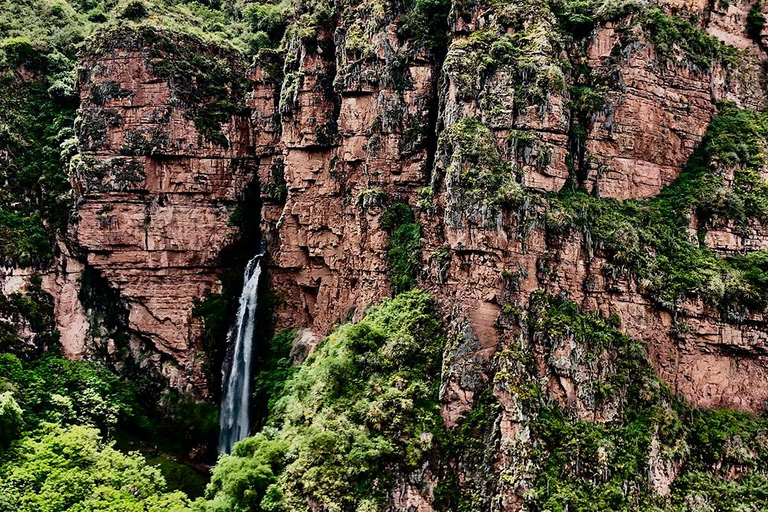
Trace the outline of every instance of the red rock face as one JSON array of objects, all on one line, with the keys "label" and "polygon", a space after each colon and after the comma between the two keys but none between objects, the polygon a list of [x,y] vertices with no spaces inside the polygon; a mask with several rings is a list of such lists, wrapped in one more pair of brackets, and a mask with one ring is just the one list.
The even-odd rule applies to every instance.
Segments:
[{"label": "red rock face", "polygon": [[[262,201],[262,231],[268,246],[271,286],[284,300],[278,311],[278,327],[308,327],[307,340],[328,333],[336,323],[361,317],[366,307],[391,294],[386,256],[390,241],[380,222],[387,206],[402,201],[413,207],[422,230],[420,285],[438,297],[457,344],[449,352],[442,392],[445,417],[451,425],[470,407],[494,356],[511,337],[500,317],[504,304],[524,309],[534,289],[567,295],[584,308],[619,315],[628,334],[646,341],[650,358],[667,383],[695,404],[760,410],[768,397],[765,322],[759,314],[738,325],[723,322],[717,313],[694,301],[679,306],[688,326],[684,330],[628,277],[610,274],[605,257],[582,232],[553,236],[544,225],[545,204],[530,202],[512,212],[473,202],[467,192],[467,148],[452,142],[451,133],[469,119],[486,127],[481,144],[530,190],[554,193],[573,180],[597,196],[622,200],[651,198],[675,179],[703,136],[720,100],[730,100],[742,107],[759,108],[765,100],[760,62],[766,55],[744,28],[749,2],[734,2],[723,12],[713,10],[700,18],[708,31],[742,50],[739,65],[696,64],[683,53],[661,53],[634,18],[601,24],[567,55],[548,34],[556,32],[551,17],[535,12],[524,14],[533,35],[524,60],[500,60],[479,70],[495,41],[516,35],[499,20],[511,14],[481,3],[467,6],[454,18],[446,54],[397,36],[405,13],[390,5],[386,16],[371,15],[366,5],[344,7],[334,27],[287,43],[287,55],[264,53],[250,77],[253,86],[246,103],[251,117],[234,113],[219,126],[226,144],[214,141],[194,123],[201,106],[180,93],[152,61],[163,57],[135,42],[104,45],[83,63],[80,155],[71,172],[78,197],[77,253],[119,291],[127,306],[129,328],[153,354],[148,357],[177,387],[205,396],[198,321],[190,316],[194,299],[219,290],[215,258],[233,234],[227,221],[237,198],[257,169]],[[710,226],[704,242],[721,255],[766,248],[765,227],[754,223],[746,233],[728,225]],[[586,85],[599,92],[600,103],[580,108],[572,86]],[[702,11],[706,6],[685,2],[677,7]],[[61,307],[80,318],[77,307]],[[70,280],[57,286],[71,291]]]},{"label": "red rock face", "polygon": [[[420,284],[439,298],[458,344],[449,352],[442,392],[445,418],[452,425],[471,405],[493,357],[509,335],[499,324],[502,304],[513,304],[523,309],[535,289],[566,295],[585,308],[619,315],[627,334],[646,341],[651,361],[671,387],[697,405],[761,411],[767,398],[766,324],[760,314],[741,325],[725,324],[717,313],[698,303],[685,303],[679,308],[689,326],[680,333],[672,314],[661,310],[628,278],[606,276],[606,261],[581,233],[552,238],[543,225],[541,206],[532,205],[505,214],[467,204],[461,181],[462,157],[445,137],[451,128],[467,118],[483,122],[500,156],[521,172],[524,185],[538,191],[559,191],[571,176],[569,162],[575,147],[569,136],[575,115],[568,86],[585,79],[561,67],[553,67],[554,47],[542,39],[532,74],[543,70],[548,85],[544,101],[533,107],[519,101],[520,69],[506,63],[481,76],[473,74],[489,48],[477,34],[497,29],[496,11],[480,4],[457,20],[444,64],[396,39],[394,25],[380,25],[369,37],[366,58],[352,59],[347,36],[358,15],[354,9],[344,10],[334,34],[320,33],[317,45],[294,43],[296,68],[281,87],[293,93],[278,105],[271,93],[277,84],[262,82],[254,97],[254,126],[278,113],[282,124],[270,126],[268,146],[278,149],[260,169],[262,184],[274,179],[274,163],[278,161],[285,180],[285,198],[267,195],[262,226],[269,240],[271,285],[286,298],[279,311],[281,327],[304,325],[322,336],[337,322],[359,317],[364,308],[389,293],[385,255],[389,244],[380,224],[385,205],[404,200],[414,208],[423,231]],[[745,2],[728,8],[736,14],[713,13],[706,26],[715,35],[744,50],[739,66],[723,67],[715,58],[708,67],[696,66],[678,56],[660,55],[641,27],[617,30],[618,22],[599,25],[572,60],[588,67],[605,101],[589,114],[578,178],[587,189],[602,197],[624,199],[652,198],[675,179],[702,138],[719,100],[730,100],[745,108],[758,108],[765,99],[759,63],[763,51],[747,36],[740,17],[752,7]],[[733,235],[727,226],[709,231],[706,243],[721,254],[764,247],[763,227],[755,225],[747,237]],[[385,72],[402,59],[405,79],[395,86]],[[431,205],[419,200],[419,191],[426,186],[435,196]],[[434,257],[445,247],[451,256],[447,263]],[[510,147],[509,140],[515,137],[535,142]],[[440,105],[437,117],[430,118],[430,109]],[[546,29],[548,20],[532,17]]]},{"label": "red rock face", "polygon": [[264,146],[278,148],[279,153],[271,158],[271,164],[259,167],[263,192],[274,180],[273,169],[279,165],[286,184],[285,200],[266,193],[262,219],[272,258],[270,280],[286,301],[279,313],[281,326],[308,326],[320,333],[327,333],[339,319],[359,318],[366,307],[389,294],[385,256],[389,242],[379,223],[385,205],[376,192],[384,192],[391,198],[414,199],[419,185],[425,182],[427,155],[425,144],[436,68],[416,56],[406,57],[406,84],[396,84],[385,70],[392,60],[413,54],[414,50],[399,43],[392,27],[382,27],[371,43],[374,55],[364,60],[333,46],[333,39],[346,32],[346,27],[338,27],[336,34],[320,33],[316,44],[298,47],[296,70],[288,70],[283,88],[295,91],[292,95],[282,95],[279,106],[262,90],[274,87],[267,83],[256,86],[253,121],[257,131],[261,119],[271,118],[279,108],[281,122]]},{"label": "red rock face", "polygon": [[219,126],[226,143],[211,140],[198,129],[192,115],[200,105],[185,103],[170,82],[154,69],[165,55],[153,56],[151,43],[138,51],[134,42],[123,45],[118,41],[108,50],[88,57],[82,64],[79,138],[82,152],[72,168],[72,184],[78,196],[74,241],[77,251],[90,268],[97,270],[118,291],[128,310],[127,324],[133,338],[131,349],[143,345],[142,364],[154,367],[169,381],[171,386],[200,397],[209,393],[201,351],[201,322],[191,316],[195,301],[221,290],[217,274],[217,254],[234,236],[229,220],[241,191],[254,178],[250,129],[247,117],[230,116]]}]

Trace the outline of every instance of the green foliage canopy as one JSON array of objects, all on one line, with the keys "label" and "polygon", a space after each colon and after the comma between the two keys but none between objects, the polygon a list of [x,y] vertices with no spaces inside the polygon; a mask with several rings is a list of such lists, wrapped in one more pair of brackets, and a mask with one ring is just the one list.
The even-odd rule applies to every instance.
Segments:
[{"label": "green foliage canopy", "polygon": [[256,511],[300,510],[309,498],[330,510],[384,510],[386,497],[391,488],[393,476],[417,468],[439,449],[445,434],[437,400],[441,355],[444,337],[433,299],[421,290],[414,290],[386,300],[357,324],[343,326],[323,341],[286,385],[282,397],[278,399],[262,432],[237,444],[232,455],[220,458],[207,493],[208,501],[196,504],[201,510]]}]

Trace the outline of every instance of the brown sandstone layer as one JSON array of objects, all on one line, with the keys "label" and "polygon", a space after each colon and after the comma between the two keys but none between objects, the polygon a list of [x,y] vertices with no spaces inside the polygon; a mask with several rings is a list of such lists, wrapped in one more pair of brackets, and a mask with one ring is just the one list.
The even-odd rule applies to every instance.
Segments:
[{"label": "brown sandstone layer", "polygon": [[[71,179],[77,198],[77,221],[72,242],[77,254],[89,268],[99,272],[116,291],[127,310],[127,326],[131,334],[130,349],[145,365],[159,371],[173,387],[200,397],[209,393],[200,338],[203,325],[192,314],[194,302],[220,290],[217,258],[220,250],[231,241],[234,231],[229,219],[243,190],[254,176],[250,127],[247,116],[232,114],[221,122],[217,138],[199,129],[197,116],[204,115],[205,103],[216,99],[203,95],[192,99],[181,91],[199,77],[161,74],[157,67],[170,64],[164,59],[184,59],[184,52],[173,53],[151,39],[163,34],[144,33],[137,35],[127,31],[101,36],[108,49],[94,52],[82,61],[80,78],[81,102],[79,117],[80,154],[71,166]],[[176,36],[178,45],[192,45],[193,51],[219,59],[225,59],[245,76],[244,69],[228,55],[215,55],[215,51],[192,39]],[[88,352],[89,346],[68,349],[74,353]]]}]

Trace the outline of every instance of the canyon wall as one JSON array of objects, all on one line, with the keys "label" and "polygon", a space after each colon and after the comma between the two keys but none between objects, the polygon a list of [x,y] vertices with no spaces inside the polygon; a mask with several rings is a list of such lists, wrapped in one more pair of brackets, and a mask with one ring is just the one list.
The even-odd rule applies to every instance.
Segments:
[{"label": "canyon wall", "polygon": [[[111,30],[93,42],[80,66],[81,103],[77,124],[79,153],[70,164],[70,175],[76,198],[76,220],[62,245],[66,254],[63,267],[68,276],[55,279],[78,291],[79,298],[60,296],[58,306],[64,349],[72,355],[91,356],[106,345],[109,354],[122,351],[122,358],[133,356],[148,371],[158,371],[171,387],[200,398],[209,396],[209,372],[201,340],[203,323],[192,314],[195,305],[221,290],[218,253],[233,240],[236,230],[230,219],[249,184],[255,179],[255,165],[245,99],[251,85],[239,56],[193,38],[172,36],[159,30],[146,28],[139,30]],[[102,292],[115,292],[112,297],[93,296],[91,302],[107,302],[101,318],[88,308],[87,299],[91,282],[102,283]],[[65,310],[82,308],[88,328],[69,335],[74,325]],[[129,335],[114,336],[117,326]],[[84,284],[83,269],[91,278]]]},{"label": "canyon wall", "polygon": [[[60,343],[67,357],[106,361],[132,379],[149,379],[158,396],[171,388],[199,401],[214,402],[228,323],[233,316],[241,267],[263,244],[268,282],[263,291],[262,331],[299,328],[292,356],[295,363],[340,324],[365,317],[368,308],[410,287],[424,288],[435,299],[447,331],[438,402],[451,450],[423,449],[424,466],[396,474],[388,498],[395,510],[443,510],[438,491],[452,486],[470,510],[524,510],[569,427],[624,429],[634,406],[667,419],[645,422],[652,437],[632,452],[640,465],[614,482],[626,500],[649,490],[666,497],[691,458],[680,427],[666,439],[664,429],[692,419],[694,408],[730,408],[761,415],[768,402],[768,258],[768,119],[765,115],[767,30],[757,20],[768,8],[748,1],[595,2],[334,2],[300,0],[253,23],[272,27],[253,39],[249,57],[220,42],[139,21],[104,28],[84,44],[78,67],[78,111],[68,162],[72,212],[45,269],[9,265],[0,269],[0,342],[26,355]],[[733,437],[708,471],[728,483],[750,473],[759,454]],[[608,443],[594,467],[564,461],[560,479],[606,483],[610,457],[625,453]],[[258,365],[273,356],[259,337]],[[621,439],[622,433],[600,431],[600,441]],[[764,432],[745,441],[764,450]],[[559,414],[561,430],[545,431]]]},{"label": "canyon wall", "polygon": [[[359,317],[365,308],[390,293],[386,273],[387,235],[380,222],[387,205],[403,201],[413,207],[423,232],[419,283],[438,297],[459,338],[442,393],[449,422],[470,406],[474,392],[482,386],[494,353],[511,339],[500,322],[505,306],[525,310],[530,293],[537,289],[564,294],[588,310],[618,315],[627,334],[646,341],[650,359],[670,386],[695,404],[761,411],[768,398],[765,319],[758,310],[739,323],[724,321],[718,311],[691,297],[670,308],[660,307],[652,292],[642,290],[630,273],[618,270],[588,233],[572,229],[556,234],[547,225],[550,208],[546,194],[572,184],[595,196],[622,200],[653,198],[676,179],[700,142],[720,102],[729,101],[741,108],[761,109],[764,99],[763,47],[745,32],[749,3],[739,1],[718,12],[694,4],[683,7],[700,11],[705,29],[737,48],[727,63],[717,48],[709,55],[698,55],[681,47],[659,49],[652,31],[635,14],[599,23],[564,56],[554,18],[543,4],[526,10],[479,3],[452,10],[451,37],[445,56],[413,41],[396,37],[404,15],[395,8],[383,18],[366,21],[362,49],[359,40],[360,19],[371,7],[365,3],[343,9],[333,30],[321,31],[314,40],[292,41],[279,103],[266,93],[256,95],[254,120],[281,118],[270,134],[285,185],[284,197],[267,196],[263,225],[270,246],[272,286],[286,298],[279,312],[282,327],[305,325],[321,337],[338,321]],[[722,254],[766,247],[765,229],[757,222],[747,236],[734,235],[726,226],[709,226],[704,243]],[[511,209],[489,200],[506,187],[513,196],[533,189]],[[507,168],[514,182],[476,170],[478,159]],[[576,87],[587,86],[601,96],[594,106],[573,95]],[[263,165],[260,180],[265,184],[274,178],[272,168]],[[519,54],[503,55],[505,41],[519,49]],[[685,318],[686,330],[675,328]]]},{"label": "canyon wall", "polygon": [[[682,173],[723,104],[760,111],[765,101],[763,33],[748,32],[749,2],[733,2],[722,8],[676,1],[657,11],[632,4],[568,25],[566,13],[553,13],[549,4],[499,6],[480,2],[453,6],[446,28],[399,4],[337,4],[335,14],[322,23],[305,21],[328,6],[297,4],[280,50],[262,49],[250,68],[239,54],[190,36],[144,27],[111,29],[90,42],[82,58],[79,79],[78,153],[70,163],[76,218],[59,244],[61,255],[42,286],[53,294],[64,350],[72,357],[130,356],[167,378],[171,386],[201,398],[211,394],[202,337],[204,325],[192,312],[198,301],[221,291],[219,253],[237,237],[231,218],[249,186],[259,186],[263,238],[267,247],[271,291],[279,298],[276,328],[305,327],[304,342],[313,343],[340,322],[361,317],[367,307],[392,293],[389,253],[393,233],[386,214],[395,205],[408,204],[420,229],[417,283],[437,297],[453,334],[442,395],[445,418],[452,424],[472,405],[476,392],[487,384],[495,356],[515,336],[505,324],[506,310],[526,311],[533,290],[567,296],[585,309],[618,316],[626,334],[645,341],[650,361],[670,386],[695,404],[761,411],[768,397],[765,318],[756,307],[732,317],[694,292],[668,298],[620,259],[616,249],[580,223],[581,213],[564,207],[557,194],[573,188],[601,201],[620,200],[657,201]],[[724,218],[700,219],[690,213],[688,240],[725,258],[768,247],[767,231],[757,218],[744,227]],[[665,15],[697,15],[698,25],[675,24],[679,39],[670,42]],[[615,229],[633,243],[636,227],[630,222]],[[11,276],[5,288],[20,288]]]}]

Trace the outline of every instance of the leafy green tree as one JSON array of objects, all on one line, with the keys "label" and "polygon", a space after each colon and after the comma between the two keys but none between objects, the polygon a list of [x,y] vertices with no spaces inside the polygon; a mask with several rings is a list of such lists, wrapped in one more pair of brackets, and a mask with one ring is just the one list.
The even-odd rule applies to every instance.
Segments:
[{"label": "leafy green tree", "polygon": [[13,440],[19,436],[23,424],[22,411],[15,399],[10,391],[0,393],[0,450],[5,449]]},{"label": "leafy green tree", "polygon": [[0,354],[0,381],[14,389],[14,396],[23,411],[28,428],[32,428],[44,422],[87,425],[97,427],[108,433],[115,428],[119,419],[134,416],[136,399],[134,389],[121,380],[104,366],[96,363],[75,362],[52,356],[46,356],[32,363],[24,364],[14,354]]},{"label": "leafy green tree", "polygon": [[0,492],[4,497],[0,504],[0,510],[20,512],[155,512],[181,512],[189,510],[189,501],[182,492],[166,492],[166,483],[158,469],[148,465],[139,453],[124,454],[102,441],[98,429],[82,426],[63,427],[55,424],[46,424],[39,434],[24,439],[15,445],[10,460],[0,467]]}]

